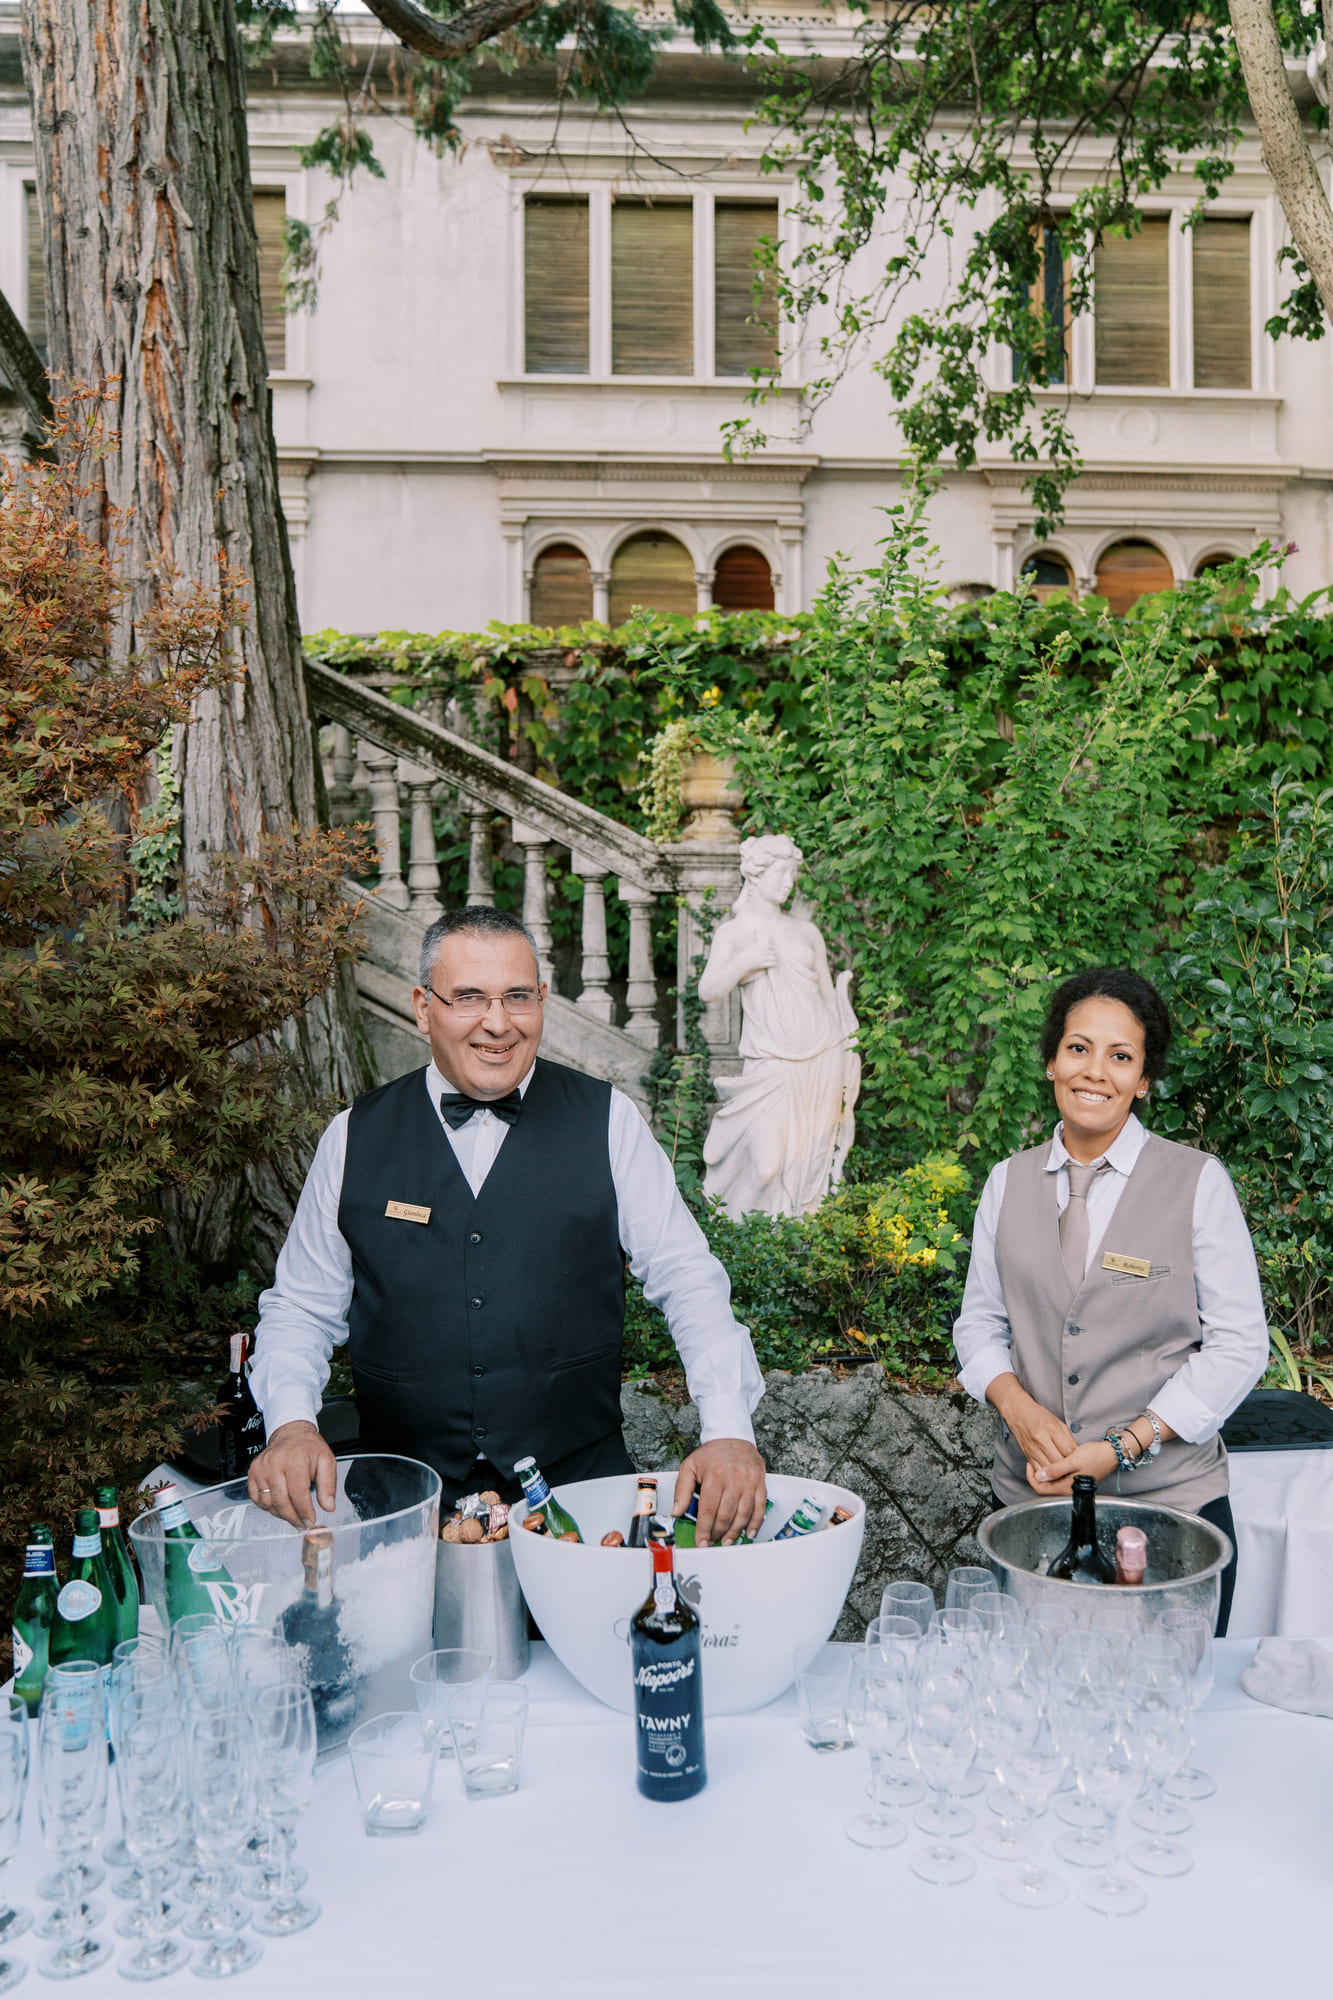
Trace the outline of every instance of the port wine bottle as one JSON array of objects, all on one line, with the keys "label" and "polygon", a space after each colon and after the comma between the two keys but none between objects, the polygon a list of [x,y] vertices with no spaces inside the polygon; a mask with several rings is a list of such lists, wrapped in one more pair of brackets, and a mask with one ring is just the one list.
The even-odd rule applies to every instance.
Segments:
[{"label": "port wine bottle", "polygon": [[265,1447],[265,1425],[249,1385],[247,1366],[248,1342],[245,1333],[230,1336],[230,1371],[217,1400],[224,1409],[217,1426],[221,1472],[224,1480],[244,1478],[252,1461]]},{"label": "port wine bottle", "polygon": [[673,1570],[674,1550],[670,1539],[654,1537],[650,1542],[653,1582],[652,1593],[632,1619],[630,1635],[634,1681],[638,1791],[648,1799],[661,1803],[687,1799],[701,1791],[706,1783],[703,1718],[700,1620],[677,1590]]}]

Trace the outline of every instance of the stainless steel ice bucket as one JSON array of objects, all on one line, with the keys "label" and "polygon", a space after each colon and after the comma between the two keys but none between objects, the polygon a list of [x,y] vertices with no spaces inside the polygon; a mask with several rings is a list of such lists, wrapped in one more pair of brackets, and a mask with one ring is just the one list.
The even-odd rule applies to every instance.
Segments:
[{"label": "stainless steel ice bucket", "polygon": [[983,1521],[977,1533],[986,1560],[996,1575],[1000,1587],[1026,1609],[1045,1601],[1072,1605],[1082,1624],[1090,1623],[1094,1610],[1120,1612],[1127,1626],[1145,1628],[1157,1622],[1164,1609],[1200,1610],[1214,1625],[1220,1601],[1220,1576],[1233,1554],[1230,1538],[1201,1518],[1162,1506],[1098,1495],[1096,1510],[1099,1534],[1109,1554],[1120,1526],[1141,1527],[1147,1538],[1148,1564],[1143,1585],[1105,1589],[1054,1579],[1039,1572],[1039,1565],[1059,1554],[1068,1539],[1072,1506],[1068,1499],[1036,1500],[1000,1510]]},{"label": "stainless steel ice bucket", "polygon": [[437,1543],[434,1633],[436,1649],[462,1647],[490,1653],[493,1677],[502,1680],[518,1679],[529,1664],[528,1614],[517,1579],[511,1546],[507,1541],[485,1544]]}]

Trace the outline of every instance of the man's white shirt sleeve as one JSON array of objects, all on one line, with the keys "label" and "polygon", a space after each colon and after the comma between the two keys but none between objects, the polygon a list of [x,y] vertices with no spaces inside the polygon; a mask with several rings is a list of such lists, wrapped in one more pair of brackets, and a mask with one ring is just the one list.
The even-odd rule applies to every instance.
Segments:
[{"label": "man's white shirt sleeve", "polygon": [[[617,1200],[619,1239],[650,1302],[664,1311],[699,1412],[702,1442],[723,1436],[753,1441],[751,1415],[763,1393],[763,1382],[748,1333],[731,1311],[729,1279],[679,1193],[669,1160],[630,1098],[612,1089],[607,1140]],[[259,1297],[260,1331],[251,1385],[270,1434],[286,1422],[317,1419],[334,1346],[345,1339],[353,1282],[350,1250],[338,1227],[349,1113],[336,1116],[321,1138],[270,1288]],[[487,1115],[455,1131],[444,1129],[469,1183],[478,1191],[510,1128]]]}]

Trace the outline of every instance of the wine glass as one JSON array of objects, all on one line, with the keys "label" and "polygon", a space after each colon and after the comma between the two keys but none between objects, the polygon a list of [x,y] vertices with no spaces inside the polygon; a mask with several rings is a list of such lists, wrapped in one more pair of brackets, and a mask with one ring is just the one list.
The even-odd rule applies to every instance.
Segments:
[{"label": "wine glass", "polygon": [[914,1819],[919,1828],[934,1836],[931,1844],[912,1857],[912,1870],[923,1879],[940,1885],[966,1882],[975,1872],[975,1859],[955,1844],[955,1836],[972,1830],[972,1815],[948,1797],[967,1777],[977,1748],[973,1691],[969,1680],[951,1673],[920,1672],[913,1690],[909,1714],[908,1746],[924,1782],[937,1796],[936,1802],[919,1808]]},{"label": "wine glass", "polygon": [[[1206,1702],[1213,1689],[1215,1672],[1212,1622],[1202,1612],[1181,1609],[1166,1611],[1159,1620],[1163,1635],[1174,1639],[1183,1647],[1188,1671],[1188,1689],[1191,1708],[1197,1711]],[[1167,1791],[1174,1798],[1201,1800],[1212,1796],[1217,1789],[1215,1778],[1200,1769],[1188,1766],[1168,1782]]]},{"label": "wine glass", "polygon": [[[1147,1680],[1130,1683],[1134,1720],[1143,1744],[1150,1810],[1155,1805],[1158,1811],[1148,1819],[1152,1838],[1132,1844],[1127,1850],[1127,1859],[1143,1873],[1170,1878],[1189,1872],[1194,1863],[1189,1853],[1162,1828],[1164,1787],[1186,1762],[1192,1745],[1191,1714],[1185,1681],[1160,1675]],[[1144,1822],[1137,1808],[1131,1816],[1137,1825]]]},{"label": "wine glass", "polygon": [[122,1976],[140,1982],[156,1980],[182,1968],[190,1959],[190,1949],[168,1935],[179,1914],[166,1900],[165,1890],[176,1873],[170,1859],[183,1831],[186,1811],[184,1728],[178,1714],[151,1703],[123,1711],[116,1743],[116,1771],[125,1843],[142,1886],[139,1902],[117,1928],[121,1936],[138,1939],[138,1949],[118,1965]]},{"label": "wine glass", "polygon": [[[95,1662],[79,1660],[48,1668],[43,1679],[43,1695],[49,1689],[67,1689],[78,1695],[92,1689],[92,1699],[100,1703],[105,1727],[107,1692],[106,1677],[102,1667]],[[88,1860],[82,1860],[77,1865],[72,1878],[70,1871],[59,1869],[38,1881],[38,1893],[47,1900],[56,1901],[67,1895],[72,1879],[76,1879],[79,1896],[87,1896],[106,1880],[106,1869]],[[39,1927],[39,1935],[50,1936],[56,1933]]]},{"label": "wine glass", "polygon": [[968,1609],[976,1595],[995,1591],[995,1575],[987,1568],[976,1566],[963,1566],[950,1569],[946,1578],[945,1609]]},{"label": "wine glass", "polygon": [[1147,1899],[1138,1883],[1115,1871],[1115,1831],[1121,1814],[1137,1795],[1143,1783],[1145,1752],[1142,1735],[1132,1714],[1119,1704],[1094,1715],[1082,1715],[1077,1728],[1074,1756],[1078,1784],[1101,1810],[1105,1825],[1104,1860],[1080,1885],[1079,1898],[1086,1906],[1104,1915],[1130,1915],[1143,1908]]},{"label": "wine glass", "polygon": [[[24,1795],[29,1771],[29,1727],[26,1703],[22,1697],[12,1694],[4,1697],[4,1706],[0,1708],[0,1869],[13,1858],[19,1845]],[[31,1913],[0,1899],[0,1953],[31,1926]],[[0,1956],[0,1995],[19,1983],[27,1970],[24,1960]]]},{"label": "wine glass", "polygon": [[844,1831],[853,1842],[866,1847],[887,1848],[901,1844],[908,1832],[901,1819],[887,1811],[885,1765],[905,1741],[910,1683],[909,1655],[904,1645],[891,1639],[868,1639],[853,1669],[847,1715],[854,1743],[868,1751],[871,1769],[872,1808],[847,1822]]},{"label": "wine glass", "polygon": [[[909,1752],[904,1729],[897,1743],[881,1756],[878,1778],[868,1782],[867,1793],[874,1800],[877,1787],[879,1796],[886,1805],[905,1807],[919,1803],[925,1794]],[[864,1643],[867,1649],[893,1644],[904,1659],[909,1684],[913,1677],[922,1637],[921,1627],[913,1617],[905,1615],[884,1615],[869,1622]]]},{"label": "wine glass", "polygon": [[39,1968],[45,1976],[58,1979],[76,1977],[97,1967],[111,1956],[112,1946],[90,1934],[105,1910],[83,1896],[80,1866],[103,1830],[107,1803],[108,1755],[105,1708],[100,1671],[78,1684],[67,1681],[44,1687],[38,1722],[38,1801],[44,1841],[61,1865],[62,1894],[38,1933],[61,1940],[56,1950],[42,1960]]},{"label": "wine glass", "polygon": [[186,1936],[207,1941],[206,1948],[191,1968],[202,1977],[229,1977],[255,1963],[263,1948],[240,1934],[249,1912],[227,1897],[228,1866],[252,1829],[255,1811],[252,1739],[248,1719],[240,1702],[189,1711],[186,1721],[186,1771],[195,1841],[210,1880],[204,1902],[183,1927]]},{"label": "wine glass", "polygon": [[[1018,1801],[1021,1814],[1030,1821],[1043,1816],[1067,1766],[1067,1754],[1051,1727],[1049,1716],[1042,1710],[1033,1735],[1015,1731],[997,1752],[997,1771],[1002,1787]],[[1007,1900],[1026,1908],[1051,1908],[1065,1900],[1068,1890],[1060,1875],[1038,1863],[1033,1852],[1020,1859],[1016,1866],[1005,1870],[996,1878],[997,1889]]]},{"label": "wine glass", "polygon": [[880,1617],[908,1617],[916,1623],[923,1634],[927,1630],[930,1618],[936,1607],[934,1591],[926,1584],[903,1580],[892,1582],[883,1588],[880,1606]]},{"label": "wine glass", "polygon": [[260,1818],[272,1828],[279,1861],[278,1879],[252,1922],[254,1930],[269,1936],[285,1936],[305,1928],[319,1917],[320,1905],[299,1895],[292,1868],[295,1823],[313,1799],[317,1750],[316,1720],[311,1695],[303,1686],[288,1684],[262,1688],[255,1696],[250,1712],[255,1744],[256,1799]]}]

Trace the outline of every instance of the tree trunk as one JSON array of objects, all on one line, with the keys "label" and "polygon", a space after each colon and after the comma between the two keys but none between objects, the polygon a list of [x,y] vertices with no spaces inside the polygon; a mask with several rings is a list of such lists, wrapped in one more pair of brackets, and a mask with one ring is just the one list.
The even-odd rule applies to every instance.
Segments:
[{"label": "tree trunk", "polygon": [[1259,131],[1263,161],[1281,203],[1294,242],[1318,288],[1327,316],[1333,320],[1333,214],[1287,79],[1281,43],[1272,0],[1229,0],[1229,12],[1251,107]]},{"label": "tree trunk", "polygon": [[[216,851],[253,852],[259,834],[316,825],[321,801],[312,724],[305,697],[294,581],[281,509],[261,315],[241,49],[230,0],[22,0],[23,62],[34,114],[36,179],[44,242],[52,382],[108,386],[107,418],[121,444],[96,467],[92,512],[134,591],[127,608],[127,643],[154,595],[153,572],[165,562],[186,581],[216,582],[220,556],[246,576],[249,613],[238,636],[246,677],[224,692],[203,697],[178,745],[185,876],[198,872]],[[303,1023],[304,1055],[311,1085],[347,1096],[374,1080],[348,977]]]}]

